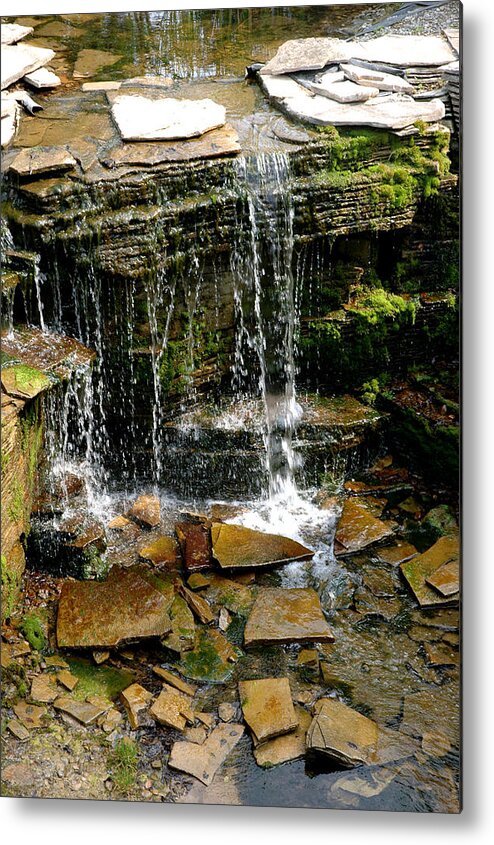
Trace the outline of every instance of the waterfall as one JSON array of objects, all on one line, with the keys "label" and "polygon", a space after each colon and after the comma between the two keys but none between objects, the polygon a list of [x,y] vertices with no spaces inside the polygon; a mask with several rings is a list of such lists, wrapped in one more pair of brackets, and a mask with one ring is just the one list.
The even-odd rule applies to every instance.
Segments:
[{"label": "waterfall", "polygon": [[255,356],[258,374],[257,392],[262,396],[265,415],[265,435],[266,465],[269,478],[269,496],[271,500],[288,500],[296,496],[295,473],[298,459],[293,447],[293,436],[301,411],[296,399],[295,380],[295,334],[298,321],[296,306],[299,299],[292,269],[293,249],[293,208],[291,200],[289,157],[280,152],[259,154],[251,158],[240,158],[237,163],[238,190],[246,196],[247,225],[239,228],[239,238],[232,255],[232,269],[235,281],[235,300],[237,329],[233,379],[235,392],[239,396],[248,378],[249,360]]}]

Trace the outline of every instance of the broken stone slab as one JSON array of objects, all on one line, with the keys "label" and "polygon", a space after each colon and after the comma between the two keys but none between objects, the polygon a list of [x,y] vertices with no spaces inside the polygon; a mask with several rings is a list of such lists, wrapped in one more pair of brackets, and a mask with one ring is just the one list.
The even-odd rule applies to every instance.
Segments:
[{"label": "broken stone slab", "polygon": [[218,714],[221,721],[226,722],[232,722],[236,718],[237,714],[237,708],[232,703],[228,702],[222,702],[218,707]]},{"label": "broken stone slab", "polygon": [[314,710],[314,717],[307,733],[307,749],[324,754],[339,764],[349,767],[364,765],[380,766],[411,756],[416,749],[416,744],[400,732],[381,727],[377,723],[334,698],[323,698],[317,701]]},{"label": "broken stone slab", "polygon": [[175,529],[181,549],[182,557],[185,568],[188,574],[212,568],[211,545],[211,541],[209,528],[202,523],[182,522],[176,524]]},{"label": "broken stone slab", "polygon": [[149,529],[157,527],[160,523],[161,516],[159,499],[153,495],[147,494],[139,496],[130,509],[127,515],[133,520],[142,526]]},{"label": "broken stone slab", "polygon": [[153,672],[169,685],[174,687],[181,692],[191,697],[195,695],[197,688],[187,683],[170,671],[160,666],[153,666]]},{"label": "broken stone slab", "polygon": [[209,785],[217,772],[230,753],[244,735],[244,726],[236,724],[222,724],[217,726],[203,744],[199,745],[194,743],[178,741],[172,747],[168,764],[170,768],[182,771],[195,777],[203,783]]},{"label": "broken stone slab", "polygon": [[[274,82],[276,77],[261,76],[261,85],[268,96],[290,117],[316,125],[342,125],[355,126],[364,125],[380,129],[401,130],[407,129],[419,120],[428,123],[436,123],[442,120],[445,114],[445,104],[439,99],[417,102],[407,95],[391,93],[369,99],[365,103],[353,104],[338,103],[320,95],[312,95],[300,86],[288,96],[281,96],[275,88]],[[294,80],[289,80],[295,84]]]},{"label": "broken stone slab", "polygon": [[207,732],[206,728],[202,726],[187,728],[184,732],[184,739],[188,742],[194,743],[200,745],[204,743],[207,737]]},{"label": "broken stone slab", "polygon": [[154,99],[143,96],[120,95],[115,98],[112,108],[112,115],[123,140],[128,141],[174,140],[198,137],[211,130],[224,126],[226,122],[226,112],[225,107],[209,99],[197,100],[179,100],[169,97]]},{"label": "broken stone slab", "polygon": [[281,45],[272,59],[264,65],[260,71],[261,75],[277,75],[293,73],[299,71],[320,70],[332,63],[340,63],[353,57],[354,45],[336,38],[314,37],[289,40]]},{"label": "broken stone slab", "polygon": [[226,608],[230,611],[243,617],[247,617],[251,610],[255,599],[255,595],[252,589],[236,580],[232,579],[228,579],[213,573],[208,579],[207,597],[210,603],[222,606]]},{"label": "broken stone slab", "polygon": [[73,717],[78,721],[85,725],[89,725],[96,721],[100,716],[104,714],[110,705],[98,706],[87,701],[81,701],[68,696],[60,696],[53,703],[54,708]]},{"label": "broken stone slab", "polygon": [[384,547],[375,551],[375,555],[378,560],[392,566],[396,566],[410,559],[418,554],[416,547],[411,544],[400,541],[398,541],[393,545]]},{"label": "broken stone slab", "polygon": [[11,45],[15,44],[26,37],[32,34],[34,31],[33,27],[29,26],[23,26],[14,23],[10,24],[2,22],[0,29],[0,39],[2,45]]},{"label": "broken stone slab", "polygon": [[[359,84],[349,80],[343,81],[335,81],[328,79],[326,74],[320,82],[310,84],[310,90],[319,95],[330,99],[340,103],[359,103],[364,102],[373,97],[376,97],[379,93],[379,89],[374,86]],[[329,78],[333,75],[329,73]]]},{"label": "broken stone slab", "polygon": [[325,753],[343,766],[352,766],[369,763],[374,757],[377,745],[378,735],[378,728],[377,723],[335,699],[323,698],[316,703],[315,714],[307,733],[307,748],[313,751]]},{"label": "broken stone slab", "polygon": [[337,528],[335,538],[335,555],[339,556],[353,553],[361,550],[392,535],[394,530],[386,523],[374,517],[364,503],[359,501],[354,497],[350,497],[345,501],[340,519]]},{"label": "broken stone slab", "polygon": [[182,582],[177,581],[175,585],[176,590],[184,599],[192,611],[203,624],[209,624],[215,619],[215,615],[211,610],[210,606],[207,601],[187,588]]},{"label": "broken stone slab", "polygon": [[44,67],[25,75],[24,80],[32,87],[36,89],[52,89],[61,86],[61,79],[54,73],[46,68]]},{"label": "broken stone slab", "polygon": [[161,640],[162,644],[167,648],[173,651],[180,653],[190,650],[194,648],[195,640],[195,624],[192,612],[185,601],[181,596],[175,595],[169,610],[171,633]]},{"label": "broken stone slab", "polygon": [[459,591],[444,595],[429,585],[427,580],[435,574],[440,568],[449,563],[457,564],[459,556],[459,544],[457,535],[443,536],[431,547],[425,552],[400,565],[400,569],[421,607],[426,607],[459,601]]},{"label": "broken stone slab", "polygon": [[341,792],[359,796],[365,798],[370,798],[381,794],[384,790],[396,777],[399,771],[396,767],[388,768],[384,767],[379,769],[369,771],[366,777],[354,774],[346,775],[340,778],[331,785],[331,794],[341,799]]},{"label": "broken stone slab", "polygon": [[457,28],[445,28],[443,31],[451,47],[459,57],[460,53],[460,30]]},{"label": "broken stone slab", "polygon": [[120,694],[120,698],[127,712],[131,728],[135,730],[141,725],[140,713],[148,708],[150,703],[153,698],[152,694],[138,683],[134,683],[125,689]]},{"label": "broken stone slab", "polygon": [[264,742],[256,746],[253,753],[257,763],[260,767],[268,768],[299,759],[304,758],[306,751],[306,735],[312,720],[311,716],[303,707],[295,706],[295,715],[298,720],[298,725],[294,730],[286,734]]},{"label": "broken stone slab", "polygon": [[260,71],[261,75],[271,74],[275,75],[293,73],[298,71],[319,70],[330,64],[348,62],[352,59],[357,59],[402,67],[424,66],[429,67],[438,66],[454,60],[456,56],[449,45],[439,36],[411,36],[384,36],[366,41],[345,41],[341,39],[325,37],[296,39],[288,41],[281,45],[275,55]]},{"label": "broken stone slab", "polygon": [[2,45],[1,66],[1,89],[3,90],[27,74],[32,72],[49,63],[55,56],[54,50],[24,44],[14,46]]},{"label": "broken stone slab", "polygon": [[37,702],[48,703],[52,703],[58,696],[58,692],[56,683],[52,676],[48,675],[38,675],[33,678],[31,686],[31,698]]},{"label": "broken stone slab", "polygon": [[193,724],[195,720],[195,716],[192,707],[192,698],[173,687],[165,683],[160,694],[150,709],[150,714],[161,724],[182,731],[185,729],[186,723]]},{"label": "broken stone slab", "polygon": [[23,742],[28,740],[30,736],[30,732],[21,722],[16,719],[12,719],[7,723],[7,727],[10,731],[19,741]]},{"label": "broken stone slab", "polygon": [[318,594],[311,588],[265,588],[260,590],[248,619],[244,633],[244,641],[246,646],[266,644],[302,642],[334,642],[334,637],[324,616]]},{"label": "broken stone slab", "polygon": [[150,544],[145,546],[139,550],[139,555],[140,559],[149,561],[158,566],[165,565],[175,570],[179,564],[179,553],[177,543],[173,537],[167,536],[162,536]]},{"label": "broken stone slab", "polygon": [[109,522],[107,527],[112,530],[121,531],[128,527],[131,523],[131,519],[130,521],[126,516],[118,515]]},{"label": "broken stone slab", "polygon": [[75,676],[68,670],[61,670],[56,674],[57,681],[70,691],[71,691],[76,687],[80,680]]},{"label": "broken stone slab", "polygon": [[149,143],[142,141],[136,143],[128,142],[119,145],[104,153],[101,159],[103,164],[107,167],[129,166],[150,167],[170,162],[183,162],[237,155],[241,150],[237,132],[229,123],[224,126],[210,131],[201,137],[174,141],[156,141]]},{"label": "broken stone slab", "polygon": [[278,535],[266,533],[235,524],[213,523],[211,531],[213,550],[213,556],[222,569],[236,569],[272,566],[297,560],[305,560],[313,557],[314,552],[301,544],[291,539]]},{"label": "broken stone slab", "polygon": [[426,661],[429,665],[438,666],[457,666],[459,663],[459,655],[458,650],[451,647],[444,643],[432,643],[428,642],[423,645]]},{"label": "broken stone slab", "polygon": [[460,586],[460,573],[459,560],[455,559],[441,566],[430,576],[425,579],[427,583],[444,596],[450,596],[459,592]]},{"label": "broken stone slab", "polygon": [[218,626],[221,631],[225,632],[228,628],[231,623],[232,619],[226,608],[222,607],[220,610],[218,617]]},{"label": "broken stone slab", "polygon": [[233,673],[235,663],[241,655],[240,649],[235,648],[216,628],[200,627],[197,632],[196,638],[193,649],[181,654],[181,661],[177,668],[185,677],[202,682],[222,683],[229,679]]},{"label": "broken stone slab", "polygon": [[261,742],[288,733],[297,727],[298,721],[293,704],[289,681],[287,677],[283,678],[266,678],[239,682],[239,694],[243,715],[257,742]]},{"label": "broken stone slab", "polygon": [[33,399],[39,394],[44,392],[51,387],[52,383],[46,374],[35,368],[24,364],[17,364],[11,366],[2,368],[1,379],[2,389],[9,395],[15,398],[24,399]]},{"label": "broken stone slab", "polygon": [[59,647],[86,647],[99,648],[112,647],[123,641],[163,635],[172,629],[168,612],[170,600],[136,573],[114,568],[105,582],[84,581],[64,581],[59,601],[57,621],[57,639]]},{"label": "broken stone slab", "polygon": [[403,717],[401,730],[405,732],[421,738],[431,731],[442,733],[454,747],[458,747],[460,739],[460,703],[461,699],[457,685],[452,689],[450,684],[442,686],[434,686],[405,696],[403,706]]},{"label": "broken stone slab", "polygon": [[43,720],[47,713],[46,708],[30,704],[24,701],[21,701],[14,705],[13,710],[18,719],[26,729],[30,730],[43,727]]},{"label": "broken stone slab", "polygon": [[358,85],[370,85],[376,88],[380,91],[388,91],[398,93],[413,94],[414,89],[409,81],[393,74],[375,71],[349,64],[342,64],[341,68],[347,78]]}]

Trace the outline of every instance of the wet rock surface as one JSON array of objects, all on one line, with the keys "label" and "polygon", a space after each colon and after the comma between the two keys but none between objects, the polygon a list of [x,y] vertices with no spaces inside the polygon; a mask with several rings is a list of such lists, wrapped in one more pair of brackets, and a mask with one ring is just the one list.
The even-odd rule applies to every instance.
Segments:
[{"label": "wet rock surface", "polygon": [[232,570],[247,569],[289,562],[295,560],[309,559],[313,556],[313,552],[301,544],[287,538],[253,530],[242,526],[219,523],[213,523],[211,530],[213,555],[222,569]]},{"label": "wet rock surface", "polygon": [[246,645],[275,643],[276,642],[332,642],[334,637],[325,619],[317,593],[311,589],[288,589],[266,588],[261,590],[257,597],[245,627],[244,640]]}]

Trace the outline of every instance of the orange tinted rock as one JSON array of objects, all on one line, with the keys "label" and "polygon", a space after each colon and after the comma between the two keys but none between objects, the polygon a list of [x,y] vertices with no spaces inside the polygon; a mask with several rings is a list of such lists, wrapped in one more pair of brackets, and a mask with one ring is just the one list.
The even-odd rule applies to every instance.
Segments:
[{"label": "orange tinted rock", "polygon": [[160,522],[160,503],[158,497],[151,495],[141,495],[136,501],[128,512],[128,516],[142,525],[147,528],[154,528],[158,526]]},{"label": "orange tinted rock", "polygon": [[238,525],[219,523],[213,523],[211,531],[214,557],[222,568],[231,569],[253,568],[279,564],[297,560],[311,559],[314,552],[297,542],[283,536],[265,533]]},{"label": "orange tinted rock", "polygon": [[374,517],[364,503],[352,497],[346,500],[338,525],[335,538],[339,546],[335,551],[336,555],[349,554],[360,550],[393,534],[393,529],[386,523]]},{"label": "orange tinted rock", "polygon": [[459,544],[457,535],[443,536],[424,553],[400,565],[400,569],[421,606],[426,607],[458,600],[459,592],[443,595],[428,584],[428,580],[442,567],[446,564],[458,562],[459,552]]},{"label": "orange tinted rock", "polygon": [[298,720],[293,705],[290,687],[288,678],[264,678],[264,679],[241,681],[239,685],[240,702],[245,720],[253,732],[256,741],[261,742],[292,731],[298,726]]},{"label": "orange tinted rock", "polygon": [[302,642],[334,642],[334,637],[323,614],[319,598],[315,590],[308,588],[285,589],[281,588],[266,588],[259,591],[245,628],[244,641],[246,645],[260,644]]},{"label": "orange tinted rock", "polygon": [[186,571],[190,574],[194,572],[212,568],[211,545],[210,532],[208,527],[201,523],[182,522],[177,524],[175,528],[180,545],[183,560]]}]

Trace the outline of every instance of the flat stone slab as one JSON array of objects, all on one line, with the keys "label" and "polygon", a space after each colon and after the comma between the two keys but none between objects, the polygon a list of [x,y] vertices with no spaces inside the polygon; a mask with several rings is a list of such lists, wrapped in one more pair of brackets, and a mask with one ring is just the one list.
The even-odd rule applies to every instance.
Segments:
[{"label": "flat stone slab", "polygon": [[422,607],[444,604],[459,600],[459,591],[444,595],[432,587],[427,581],[441,568],[448,563],[458,564],[459,554],[459,543],[456,535],[442,537],[430,548],[425,552],[400,565],[401,571],[418,601]]},{"label": "flat stone slab", "polygon": [[342,64],[341,68],[347,78],[355,83],[359,85],[370,85],[381,91],[386,91],[398,93],[405,93],[412,94],[414,90],[413,86],[409,81],[394,74],[388,74],[363,68],[356,65]]},{"label": "flat stone slab", "polygon": [[81,85],[81,89],[84,93],[88,92],[111,91],[119,90],[122,84],[122,81],[102,81],[98,82],[86,82]]},{"label": "flat stone slab", "polygon": [[215,728],[205,742],[199,745],[192,742],[175,742],[172,747],[168,765],[173,769],[179,770],[191,775],[207,785],[211,783],[215,775],[228,756],[241,739],[244,733],[243,725],[222,723]]},{"label": "flat stone slab", "polygon": [[303,708],[299,706],[295,706],[295,714],[298,721],[297,727],[291,732],[259,744],[254,749],[254,756],[258,765],[264,768],[268,768],[291,761],[303,758],[306,752],[306,737],[307,731],[312,721],[311,715]]},{"label": "flat stone slab", "polygon": [[326,754],[339,763],[346,766],[351,766],[369,763],[374,757],[377,745],[378,733],[377,723],[335,699],[323,698],[316,703],[315,714],[307,733],[307,749]]},{"label": "flat stone slab", "polygon": [[95,358],[95,353],[73,338],[33,327],[15,328],[13,333],[8,336],[2,332],[1,344],[3,352],[12,357],[22,361],[27,366],[52,374],[61,379],[68,378],[76,366],[88,365]]},{"label": "flat stone slab", "polygon": [[188,721],[192,725],[196,719],[192,707],[192,698],[173,687],[165,683],[160,694],[150,709],[150,714],[161,724],[183,731]]},{"label": "flat stone slab", "polygon": [[52,89],[61,86],[61,79],[54,73],[46,68],[43,67],[24,76],[24,80],[32,87],[36,89]]},{"label": "flat stone slab", "polygon": [[274,75],[293,73],[298,71],[319,70],[330,64],[337,64],[354,59],[376,62],[404,67],[438,66],[454,60],[456,56],[453,50],[440,36],[408,36],[384,36],[366,41],[345,41],[341,39],[321,37],[289,40],[280,46],[276,54],[261,70],[261,75],[270,74]]},{"label": "flat stone slab", "polygon": [[107,704],[99,706],[86,701],[81,701],[68,696],[61,696],[53,702],[54,708],[68,714],[84,725],[88,725],[94,723],[99,717],[105,713],[108,708]]},{"label": "flat stone slab", "polygon": [[244,718],[253,733],[256,742],[261,742],[287,733],[295,729],[299,723],[295,712],[288,678],[266,678],[255,680],[248,680],[239,682],[239,696]]},{"label": "flat stone slab", "polygon": [[143,96],[121,95],[115,98],[112,108],[112,115],[123,140],[128,141],[173,140],[198,137],[211,130],[223,126],[227,120],[225,107],[209,99],[197,100],[179,100],[171,97],[153,98]]},{"label": "flat stone slab", "polygon": [[146,528],[156,528],[160,523],[161,516],[159,499],[153,495],[140,495],[128,512],[128,516]]},{"label": "flat stone slab", "polygon": [[162,635],[172,629],[168,613],[169,599],[134,572],[117,569],[111,571],[107,581],[100,583],[92,581],[64,581],[59,601],[57,621],[57,639],[59,647],[90,647],[97,648],[112,647],[124,641]]},{"label": "flat stone slab", "polygon": [[203,136],[197,138],[174,141],[165,141],[149,143],[143,142],[135,143],[127,142],[106,153],[103,162],[107,167],[130,166],[150,167],[168,162],[187,161],[215,158],[226,156],[237,155],[241,150],[237,132],[231,125],[226,125],[210,131]]},{"label": "flat stone slab", "polygon": [[213,613],[209,604],[205,599],[185,587],[182,582],[178,581],[175,585],[178,593],[182,596],[195,616],[204,624],[210,624],[215,618],[215,614]]},{"label": "flat stone slab", "polygon": [[294,540],[278,535],[270,534],[258,531],[239,525],[219,523],[213,523],[211,531],[213,550],[213,556],[217,561],[222,569],[237,569],[261,567],[286,563],[292,561],[309,559],[313,557],[314,552]]},{"label": "flat stone slab", "polygon": [[30,730],[43,727],[43,720],[47,713],[46,708],[30,704],[25,701],[21,701],[14,705],[13,710],[18,719],[26,729]]},{"label": "flat stone slab", "polygon": [[419,553],[416,547],[409,543],[398,541],[396,544],[376,550],[375,554],[378,560],[388,564],[392,566],[396,566],[414,557]]},{"label": "flat stone slab", "polygon": [[366,125],[374,128],[400,130],[410,127],[419,120],[428,123],[435,123],[441,121],[445,114],[445,105],[440,99],[417,102],[407,95],[391,94],[387,97],[378,97],[372,98],[361,104],[347,104],[339,103],[317,95],[312,98],[305,93],[281,100],[280,107],[290,116],[315,125],[354,126]]},{"label": "flat stone slab", "polygon": [[355,497],[350,497],[345,501],[340,519],[337,528],[335,538],[335,555],[340,556],[357,552],[393,534],[393,529],[389,525],[373,516],[369,509]]},{"label": "flat stone slab", "polygon": [[9,367],[3,367],[1,375],[1,382],[3,390],[12,397],[23,399],[32,399],[45,391],[51,387],[51,382],[47,375],[37,369],[25,364],[16,364]]},{"label": "flat stone slab", "polygon": [[59,694],[54,677],[47,674],[43,674],[34,677],[31,686],[31,698],[36,701],[44,703],[51,703],[57,698]]},{"label": "flat stone slab", "polygon": [[2,45],[1,62],[1,90],[5,89],[24,76],[47,64],[56,56],[54,50],[37,47],[30,45],[22,44],[14,46]]},{"label": "flat stone slab", "polygon": [[12,172],[21,177],[29,177],[35,175],[61,173],[72,170],[78,165],[75,159],[64,147],[36,147],[34,148],[25,148],[14,157],[10,162],[7,168],[7,172]]},{"label": "flat stone slab", "polygon": [[460,586],[460,571],[459,560],[455,559],[441,566],[434,572],[432,576],[426,578],[426,582],[444,596],[450,596],[459,592]]},{"label": "flat stone slab", "polygon": [[335,38],[316,37],[289,40],[281,45],[275,55],[261,70],[261,75],[270,74],[275,75],[293,73],[299,71],[319,70],[330,64],[348,60],[353,57],[354,44]]},{"label": "flat stone slab", "polygon": [[245,645],[303,642],[334,642],[334,636],[323,614],[319,598],[315,590],[308,588],[264,588],[259,592],[247,622],[244,633]]},{"label": "flat stone slab", "polygon": [[139,551],[139,557],[143,560],[147,560],[156,565],[167,565],[172,568],[176,568],[179,561],[179,552],[176,540],[172,537],[168,536],[161,536],[152,543],[143,547]]},{"label": "flat stone slab", "polygon": [[319,95],[330,99],[340,103],[357,103],[364,102],[373,97],[376,97],[379,93],[379,88],[368,85],[358,84],[349,80],[334,82],[330,80],[327,82],[316,83],[311,86],[311,90]]},{"label": "flat stone slab", "polygon": [[34,28],[30,26],[22,26],[18,24],[8,24],[2,22],[0,29],[0,40],[2,45],[10,45],[15,44],[26,37],[30,35],[34,32]]},{"label": "flat stone slab", "polygon": [[399,732],[380,727],[376,722],[364,716],[336,699],[322,698],[317,701],[314,710],[314,717],[307,733],[307,748],[313,751],[322,753],[341,765],[350,767],[361,765],[384,765],[412,755],[416,749],[416,745],[410,738]]}]

